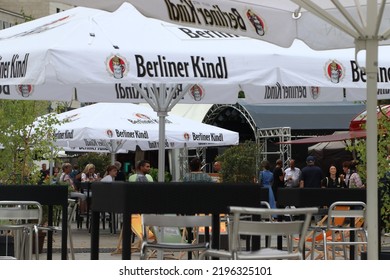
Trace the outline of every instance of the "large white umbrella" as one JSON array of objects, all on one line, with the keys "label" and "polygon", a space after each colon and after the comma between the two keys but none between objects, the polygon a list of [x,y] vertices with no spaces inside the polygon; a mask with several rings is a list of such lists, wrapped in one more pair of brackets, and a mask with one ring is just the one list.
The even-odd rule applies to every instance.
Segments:
[{"label": "large white umbrella", "polygon": [[[368,217],[367,222],[369,234],[368,245],[368,259],[378,259],[378,245],[379,247],[377,209],[378,204],[377,151],[377,120],[376,115],[378,79],[378,65],[382,62],[378,58],[378,44],[389,45],[390,29],[388,23],[390,16],[390,0],[334,0],[330,1],[320,0],[224,0],[191,1],[171,0],[128,0],[146,15],[184,25],[248,36],[287,47],[291,45],[295,39],[300,39],[314,49],[321,50],[354,47],[356,54],[362,50],[366,50],[366,62],[360,64],[367,86],[367,185]],[[105,5],[100,1],[80,0],[77,5]],[[124,1],[114,0],[110,5],[116,5]],[[75,2],[71,0],[65,2]],[[106,4],[106,8],[111,8]]]},{"label": "large white umbrella", "polygon": [[[147,107],[129,103],[97,103],[92,105],[86,106],[56,115],[57,119],[64,122],[56,127],[56,145],[62,147],[69,148],[66,150],[84,151],[109,151],[114,158],[116,153],[127,151],[135,151],[138,146],[142,150],[159,150],[159,119],[156,112]],[[237,145],[239,141],[239,133],[198,122],[171,114],[170,116],[165,119],[165,142],[164,149],[172,149],[186,147],[192,148],[197,147]]]}]

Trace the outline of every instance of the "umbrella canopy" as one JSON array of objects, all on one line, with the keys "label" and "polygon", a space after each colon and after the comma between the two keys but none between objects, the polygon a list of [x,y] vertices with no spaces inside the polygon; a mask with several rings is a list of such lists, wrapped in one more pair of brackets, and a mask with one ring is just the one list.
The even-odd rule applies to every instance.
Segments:
[{"label": "umbrella canopy", "polygon": [[[365,77],[357,66],[365,60],[356,61],[354,49],[331,51],[315,52],[302,43],[296,42],[288,49],[263,42],[222,32],[213,32],[170,24],[145,17],[129,4],[125,3],[113,13],[100,10],[79,7],[22,24],[0,31],[1,62],[0,81],[3,88],[0,98],[5,98],[70,100],[73,93],[71,87],[77,87],[77,96],[80,101],[123,102],[154,102],[153,98],[162,90],[161,86],[153,87],[149,84],[166,85],[165,90],[170,90],[173,99],[188,103],[221,103],[220,95],[224,96],[223,103],[236,103],[238,91],[243,90],[249,102],[280,102],[284,100],[288,102],[313,100],[312,95],[319,101],[340,101],[343,97],[341,88],[356,89],[365,87]],[[389,51],[383,50],[383,69],[390,69],[390,60]],[[318,94],[305,86],[323,87],[326,95]],[[385,76],[381,81],[381,88],[390,88]],[[186,85],[197,85],[186,95]],[[129,26],[143,26],[143,28],[129,28]]]},{"label": "umbrella canopy", "polygon": [[[147,107],[129,103],[98,103],[76,109],[56,115],[57,119],[64,122],[56,127],[56,145],[67,148],[67,150],[84,151],[108,151],[113,154],[120,152],[133,151],[138,147],[142,150],[159,150],[159,118],[156,112]],[[166,136],[164,149],[170,149],[186,147],[192,148],[197,147],[237,145],[239,141],[239,137],[238,133],[210,125],[205,124],[174,115],[171,115],[165,119],[165,124]]]}]

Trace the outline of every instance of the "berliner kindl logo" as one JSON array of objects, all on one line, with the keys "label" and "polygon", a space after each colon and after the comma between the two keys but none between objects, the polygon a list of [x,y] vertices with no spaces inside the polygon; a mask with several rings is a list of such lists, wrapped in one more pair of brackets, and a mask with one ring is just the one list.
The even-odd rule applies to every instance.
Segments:
[{"label": "berliner kindl logo", "polygon": [[121,79],[125,76],[127,75],[129,68],[127,60],[125,58],[118,55],[112,55],[107,58],[106,63],[107,70],[113,77],[117,79]]},{"label": "berliner kindl logo", "polygon": [[114,137],[113,136],[113,131],[110,129],[109,128],[106,132],[107,136],[110,138]]},{"label": "berliner kindl logo", "polygon": [[265,32],[265,25],[263,20],[256,14],[251,10],[249,8],[246,13],[246,15],[248,19],[253,26],[255,30],[256,33],[260,36],[264,36]]},{"label": "berliner kindl logo", "polygon": [[186,141],[188,141],[190,138],[190,134],[188,133],[184,133],[184,135],[183,136]]},{"label": "berliner kindl logo", "polygon": [[138,118],[146,120],[150,120],[151,118],[148,116],[144,114],[140,113],[136,113],[135,116]]},{"label": "berliner kindl logo", "polygon": [[311,87],[310,88],[310,93],[312,97],[314,100],[318,98],[320,94],[320,88],[318,87],[313,86]]},{"label": "berliner kindl logo", "polygon": [[201,101],[204,97],[204,90],[201,86],[196,84],[191,87],[189,91],[190,92],[190,96],[196,101]]},{"label": "berliner kindl logo", "polygon": [[34,90],[33,85],[24,84],[22,85],[18,85],[16,86],[16,90],[21,96],[26,98],[31,96]]},{"label": "berliner kindl logo", "polygon": [[330,60],[326,63],[325,68],[325,74],[328,79],[333,83],[337,83],[341,82],[345,75],[345,69],[343,65],[339,62],[336,60]]}]

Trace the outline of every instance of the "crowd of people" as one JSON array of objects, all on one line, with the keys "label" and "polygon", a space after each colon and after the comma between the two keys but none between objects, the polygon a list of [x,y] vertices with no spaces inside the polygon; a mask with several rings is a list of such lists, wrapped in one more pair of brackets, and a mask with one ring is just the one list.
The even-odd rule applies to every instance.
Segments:
[{"label": "crowd of people", "polygon": [[328,170],[328,174],[324,175],[324,173],[320,167],[316,165],[316,159],[313,155],[306,158],[306,166],[301,169],[295,166],[295,159],[289,159],[289,167],[283,170],[283,162],[279,159],[277,160],[273,172],[270,171],[271,167],[269,161],[266,160],[261,163],[261,171],[259,171],[258,182],[261,186],[269,189],[269,201],[272,209],[274,207],[278,188],[364,188],[365,186],[357,170],[356,161],[346,161],[342,163],[342,173],[338,170],[335,164],[331,164]]},{"label": "crowd of people", "polygon": [[[281,159],[276,160],[275,167],[271,170],[271,165],[269,161],[265,160],[261,163],[261,168],[256,181],[263,187],[269,189],[269,202],[272,208],[276,208],[277,194],[278,188],[361,188],[365,187],[357,170],[355,161],[346,161],[342,163],[342,171],[339,171],[334,163],[330,165],[326,176],[324,176],[322,169],[316,165],[316,159],[313,155],[306,158],[306,166],[301,169],[297,167],[294,159],[289,159],[289,167],[283,169],[283,163]],[[96,174],[96,168],[94,164],[88,163],[81,172],[78,164],[63,163],[62,168],[62,173],[54,168],[53,179],[53,183],[68,184],[70,189],[70,197],[80,199],[82,203],[86,200],[86,196],[77,186],[79,182],[112,182],[116,181],[139,182],[154,182],[153,177],[149,174],[151,170],[151,163],[147,160],[140,160],[135,165],[133,172],[127,177],[121,168],[122,164],[118,161],[107,167],[102,177],[98,171]],[[182,182],[221,182],[220,174],[222,170],[222,163],[216,160],[213,164],[213,174],[218,174],[218,180],[206,173],[202,171],[202,162],[197,156],[189,161],[189,171],[184,176]],[[49,178],[49,171],[46,164],[42,164],[40,183]]]}]

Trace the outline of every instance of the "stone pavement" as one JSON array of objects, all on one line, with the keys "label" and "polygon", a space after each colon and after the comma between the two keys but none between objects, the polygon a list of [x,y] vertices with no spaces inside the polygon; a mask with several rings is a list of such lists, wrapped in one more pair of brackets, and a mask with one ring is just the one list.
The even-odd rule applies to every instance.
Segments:
[{"label": "stone pavement", "polygon": [[[110,232],[106,225],[105,229],[100,228],[100,234],[99,241],[100,247],[99,260],[121,260],[121,253],[115,253],[118,244],[119,234],[119,230],[115,234]],[[83,225],[84,227],[80,229],[77,229],[76,223],[72,223],[72,230],[75,252],[75,256],[76,260],[90,260],[90,235],[89,231],[85,227],[85,222]],[[54,233],[53,240],[54,238],[53,247],[53,260],[61,260],[61,254],[60,250],[61,244],[61,232],[56,232],[58,233]],[[386,236],[382,242],[382,246],[389,248],[390,246],[390,236]],[[46,247],[47,237],[44,246],[44,252],[40,256],[40,260],[46,260]],[[139,253],[132,253],[132,259],[139,259]],[[276,240],[272,241],[272,242],[276,244]]]},{"label": "stone pavement", "polygon": [[[85,228],[85,223],[83,224],[83,228],[78,229],[76,223],[72,223],[72,232],[73,240],[75,251],[75,256],[76,260],[90,260],[91,255],[90,254],[90,243],[91,243],[89,230]],[[104,260],[121,260],[121,254],[111,254],[116,250],[118,242],[119,236],[119,231],[116,233],[110,233],[106,223],[106,228],[104,229],[101,228],[100,231],[99,243],[100,247],[99,259]],[[53,236],[53,260],[61,260],[61,232],[56,232]],[[47,237],[44,246],[44,250],[42,254],[40,254],[40,259],[45,261],[46,257],[46,247]],[[137,258],[137,254],[133,254],[132,257]]]}]

